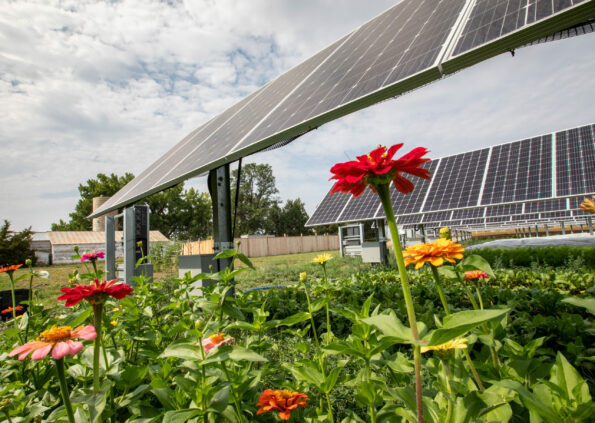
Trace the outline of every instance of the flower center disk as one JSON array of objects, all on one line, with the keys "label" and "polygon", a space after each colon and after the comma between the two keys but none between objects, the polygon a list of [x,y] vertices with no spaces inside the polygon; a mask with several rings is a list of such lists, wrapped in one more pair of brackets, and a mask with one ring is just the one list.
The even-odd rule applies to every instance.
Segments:
[{"label": "flower center disk", "polygon": [[59,327],[53,326],[52,328],[42,332],[40,335],[40,340],[47,342],[56,343],[61,341],[66,340],[71,338],[71,326],[63,326]]}]

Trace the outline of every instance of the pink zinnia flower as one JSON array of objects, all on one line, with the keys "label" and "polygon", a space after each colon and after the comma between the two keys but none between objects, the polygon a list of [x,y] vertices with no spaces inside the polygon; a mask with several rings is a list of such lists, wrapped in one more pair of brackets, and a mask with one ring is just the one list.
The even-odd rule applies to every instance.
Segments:
[{"label": "pink zinnia flower", "polygon": [[92,340],[97,336],[95,328],[92,324],[85,326],[80,326],[72,331],[70,326],[53,327],[41,333],[38,339],[18,347],[9,353],[9,358],[18,354],[18,359],[22,361],[31,353],[32,360],[39,360],[44,358],[51,352],[54,359],[58,360],[63,358],[67,355],[75,355],[83,349],[83,342],[74,341],[75,339]]},{"label": "pink zinnia flower", "polygon": [[104,303],[108,296],[112,297],[119,300],[127,296],[132,294],[134,290],[130,286],[125,283],[121,283],[116,279],[108,281],[104,281],[100,283],[98,279],[95,279],[90,285],[82,285],[80,284],[74,287],[64,287],[59,290],[65,294],[57,298],[59,300],[66,300],[65,306],[68,307],[78,304],[81,300],[86,299],[91,305]]},{"label": "pink zinnia flower", "polygon": [[105,257],[105,253],[102,251],[93,251],[85,253],[81,256],[80,262],[96,260],[99,258],[103,259]]},{"label": "pink zinnia flower", "polygon": [[234,341],[234,338],[232,337],[225,338],[224,334],[220,333],[221,334],[216,334],[202,340],[202,345],[206,354],[212,349],[221,345],[230,343]]}]

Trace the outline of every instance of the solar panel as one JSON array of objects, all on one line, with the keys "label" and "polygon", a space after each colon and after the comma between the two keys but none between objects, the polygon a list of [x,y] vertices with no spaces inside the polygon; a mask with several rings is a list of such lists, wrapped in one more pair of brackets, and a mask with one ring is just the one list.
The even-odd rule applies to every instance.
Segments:
[{"label": "solar panel", "polygon": [[[404,0],[269,83],[193,132],[114,196],[89,217],[95,217],[133,202],[150,194],[165,189],[182,181],[271,146],[280,145],[334,119],[439,79],[444,72],[453,72],[463,67],[506,50],[497,42],[502,35],[515,34],[513,38],[506,38],[506,46],[517,47],[577,24],[586,23],[594,14],[595,0],[585,1],[583,6],[577,2],[557,2],[549,8],[544,0],[506,0]],[[452,199],[452,207],[463,207],[462,198],[468,198],[464,192],[456,199]],[[432,200],[430,207],[443,207],[443,203]],[[474,52],[471,60],[466,58],[468,50]]]},{"label": "solar panel", "polygon": [[309,226],[326,225],[336,222],[348,201],[351,200],[351,196],[338,193],[330,196],[330,190],[329,192],[316,209],[308,221]]},{"label": "solar panel", "polygon": [[[585,216],[579,207],[585,196],[595,192],[595,124],[576,128],[437,159],[423,164],[431,173],[431,181],[414,178],[415,190],[408,194],[398,193],[391,184],[391,196],[398,225],[413,225],[422,224],[429,228],[447,225],[482,226],[517,224],[554,218],[571,218]],[[368,188],[362,196],[343,203],[343,207],[334,209],[334,215],[326,207],[325,222],[339,223],[377,219],[385,216],[376,195]],[[317,225],[317,210],[306,226]],[[338,193],[330,197],[337,196],[351,198],[348,194]],[[330,201],[328,194],[322,204]]]}]

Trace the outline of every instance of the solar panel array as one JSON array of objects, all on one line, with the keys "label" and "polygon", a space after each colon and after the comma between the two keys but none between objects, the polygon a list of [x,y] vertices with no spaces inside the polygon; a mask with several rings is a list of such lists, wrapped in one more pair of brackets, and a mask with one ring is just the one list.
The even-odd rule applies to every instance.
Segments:
[{"label": "solar panel array", "polygon": [[[522,225],[531,222],[553,220],[584,220],[585,213],[579,208],[586,195],[595,194],[595,124],[580,127],[437,159],[423,165],[432,175],[431,181],[413,177],[416,189],[410,194],[401,194],[391,185],[391,197],[397,223],[406,227],[422,224],[429,227],[456,226],[479,229],[490,226]],[[379,219],[385,217],[377,196],[369,189],[357,198],[341,193],[327,195],[308,221],[307,226],[312,226]]]},{"label": "solar panel array", "polygon": [[444,72],[449,73],[507,50],[542,38],[574,25],[583,24],[595,16],[595,0],[555,0],[404,0],[261,88],[194,131],[138,176],[90,216],[94,217],[128,204],[187,179],[271,146],[294,138],[331,120],[405,92],[440,78]]}]

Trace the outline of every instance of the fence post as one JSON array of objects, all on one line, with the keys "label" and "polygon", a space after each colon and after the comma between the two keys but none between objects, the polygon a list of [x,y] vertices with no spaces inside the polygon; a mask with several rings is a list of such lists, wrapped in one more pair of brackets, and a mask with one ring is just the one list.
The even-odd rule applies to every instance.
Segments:
[{"label": "fence post", "polygon": [[303,234],[300,234],[300,252],[303,253],[304,253],[303,242]]},{"label": "fence post", "polygon": [[269,254],[269,237],[270,236],[266,235],[266,255],[268,258]]}]

